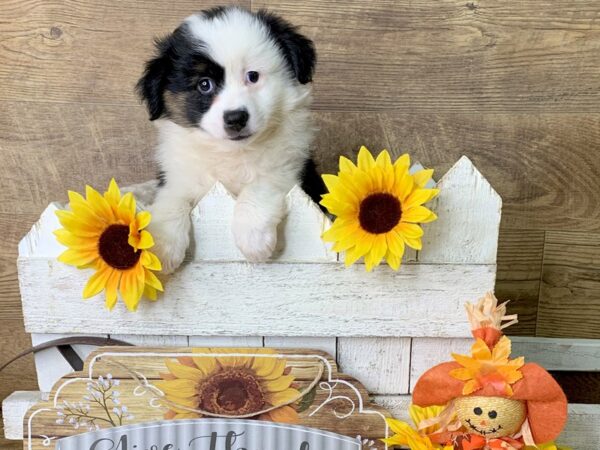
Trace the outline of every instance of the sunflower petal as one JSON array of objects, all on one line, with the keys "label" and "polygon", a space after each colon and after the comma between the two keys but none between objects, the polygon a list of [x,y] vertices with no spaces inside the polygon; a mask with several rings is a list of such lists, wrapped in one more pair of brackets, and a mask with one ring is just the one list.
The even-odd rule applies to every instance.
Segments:
[{"label": "sunflower petal", "polygon": [[113,177],[110,182],[107,190],[104,194],[104,198],[107,200],[110,205],[118,205],[121,198],[121,193],[117,184]]},{"label": "sunflower petal", "polygon": [[290,387],[290,386],[294,380],[294,376],[290,375],[283,375],[271,381],[264,381],[263,386],[270,392],[277,392],[282,391]]},{"label": "sunflower petal", "polygon": [[191,380],[197,382],[204,378],[204,373],[197,368],[190,367],[168,359],[165,360],[165,364],[170,372],[177,378],[182,379]]},{"label": "sunflower petal", "polygon": [[137,279],[137,274],[135,269],[129,269],[131,270],[124,271],[122,275],[119,289],[124,302],[127,308],[131,311],[135,311],[137,308],[143,292],[143,285],[139,287]]},{"label": "sunflower petal", "polygon": [[377,235],[373,241],[373,245],[369,253],[365,254],[365,260],[366,270],[369,272],[375,267],[380,264],[381,260],[385,255],[387,251],[387,243],[385,234]]},{"label": "sunflower petal", "polygon": [[116,304],[118,299],[118,295],[117,292],[121,276],[121,272],[117,270],[113,270],[111,275],[106,283],[105,292],[106,299],[105,302],[106,307],[110,310],[112,310]]},{"label": "sunflower petal", "polygon": [[293,388],[288,388],[284,390],[277,392],[271,392],[266,395],[266,399],[271,405],[276,406],[288,404],[298,399],[301,395],[299,391]]},{"label": "sunflower petal", "polygon": [[86,193],[87,203],[96,215],[101,218],[106,218],[110,221],[114,221],[113,211],[110,205],[104,197],[97,191],[90,186],[86,184]]},{"label": "sunflower petal", "polygon": [[149,251],[143,249],[141,256],[141,261],[143,266],[150,270],[157,271],[161,271],[162,267],[161,263],[157,256]]},{"label": "sunflower petal", "polygon": [[150,212],[146,211],[142,211],[136,214],[135,220],[137,223],[138,230],[141,230],[145,228],[150,224],[152,216]]},{"label": "sunflower petal", "polygon": [[[204,356],[194,355],[192,359],[197,368],[206,376],[214,372],[218,367],[216,357],[209,355]],[[193,349],[194,353],[207,353],[211,351],[208,349]]]},{"label": "sunflower petal", "polygon": [[361,146],[361,147],[358,153],[358,168],[362,170],[367,171],[371,169],[375,164],[375,160],[370,152],[365,146]]},{"label": "sunflower petal", "polygon": [[197,382],[188,379],[179,378],[174,380],[162,380],[154,381],[154,385],[159,389],[169,396],[171,395],[177,397],[191,397],[196,395]]},{"label": "sunflower petal", "polygon": [[423,169],[416,172],[412,175],[415,183],[419,188],[424,188],[427,183],[431,180],[434,170],[432,169]]},{"label": "sunflower petal", "polygon": [[300,422],[299,416],[297,412],[293,407],[289,406],[282,406],[284,407],[277,408],[266,413],[273,422],[294,424]]},{"label": "sunflower petal", "polygon": [[90,277],[84,288],[83,293],[83,298],[86,299],[94,296],[100,293],[105,287],[108,281],[112,274],[113,270],[110,266],[106,266],[99,270]]},{"label": "sunflower petal", "polygon": [[136,211],[136,204],[135,199],[132,193],[128,191],[121,199],[118,206],[118,218],[126,223],[130,223],[134,220]]},{"label": "sunflower petal", "polygon": [[155,289],[162,292],[164,290],[161,282],[155,274],[146,268],[144,268],[145,283]]},{"label": "sunflower petal", "polygon": [[439,189],[428,189],[420,188],[414,190],[402,205],[404,210],[408,210],[412,208],[423,204],[429,201],[439,194]]},{"label": "sunflower petal", "polygon": [[72,249],[68,249],[61,253],[57,258],[60,262],[78,267],[83,267],[81,266],[87,265],[96,261],[99,257],[97,250],[93,251],[86,251],[84,252]]},{"label": "sunflower petal", "polygon": [[396,271],[399,270],[401,263],[401,257],[397,255],[390,251],[388,251],[385,257],[386,261],[391,268]]},{"label": "sunflower petal", "polygon": [[349,159],[343,156],[340,156],[339,160],[339,164],[340,172],[346,172],[350,174],[352,174],[357,168],[355,164]]},{"label": "sunflower petal", "polygon": [[432,211],[427,208],[423,206],[417,206],[402,212],[401,220],[404,222],[413,223],[423,223],[430,222],[436,219],[437,217]]}]

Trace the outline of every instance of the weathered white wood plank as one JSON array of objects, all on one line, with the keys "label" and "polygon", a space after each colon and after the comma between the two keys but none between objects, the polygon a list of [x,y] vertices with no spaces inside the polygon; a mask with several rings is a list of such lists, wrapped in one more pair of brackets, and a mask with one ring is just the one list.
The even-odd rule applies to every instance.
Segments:
[{"label": "weathered white wood plank", "polygon": [[286,197],[287,215],[283,220],[278,231],[278,242],[274,259],[281,262],[294,262],[298,261],[315,262],[337,261],[337,253],[329,251],[330,245],[325,243],[321,238],[322,233],[331,226],[331,221],[312,200],[299,186],[295,186]]},{"label": "weathered white wood plank", "polygon": [[[536,362],[548,370],[565,371],[600,371],[600,340],[582,339],[565,339],[526,337],[511,337],[513,357],[524,356],[527,362]],[[410,384],[411,392],[419,377],[427,370],[433,366],[451,359],[451,353],[469,354],[473,339],[465,339],[459,338],[453,339],[420,337],[412,339],[411,368]]]},{"label": "weathered white wood plank", "polygon": [[[558,443],[577,450],[598,450],[598,442],[600,442],[600,405],[569,404],[569,418],[565,429],[561,435],[557,440]],[[392,415],[398,419],[412,423],[408,414],[408,407],[411,402],[411,396],[374,396],[372,400],[389,410]]]},{"label": "weathered white wood plank", "polygon": [[168,335],[133,335],[123,334],[111,335],[109,336],[113,339],[120,340],[136,346],[155,347],[161,347],[165,346],[172,347],[188,347],[188,336]]},{"label": "weathered white wood plank", "polygon": [[[75,371],[69,364],[57,348],[49,348],[35,353],[34,358],[38,381],[38,386],[42,392],[49,392],[52,388],[55,382],[65,375]],[[54,340],[65,338],[73,336],[72,334],[57,334],[31,333],[32,346],[36,346]],[[98,347],[88,345],[72,345],[73,349],[84,362],[86,357]],[[108,334],[94,334],[93,337],[108,337]],[[87,332],[85,336],[91,336]]]},{"label": "weathered white wood plank", "polygon": [[474,342],[472,338],[453,338],[455,339],[439,338],[420,337],[412,339],[412,345],[410,367],[410,391],[411,393],[420,376],[426,371],[432,367],[443,362],[451,360],[451,352],[462,354],[469,354],[471,346]]},{"label": "weathered white wood plank", "polygon": [[25,324],[28,332],[37,333],[51,332],[178,335],[204,335],[343,336],[416,336],[459,337],[467,335],[469,329],[462,305],[465,299],[477,298],[484,292],[493,288],[496,266],[480,265],[407,265],[398,273],[384,266],[369,274],[360,266],[345,269],[340,263],[297,264],[190,263],[174,274],[167,285],[165,295],[157,302],[142,302],[137,313],[128,313],[121,302],[111,311],[106,311],[100,298],[81,301],[81,287],[89,274],[57,262],[36,258],[19,261]]},{"label": "weathered white wood plank", "polygon": [[19,258],[37,257],[57,258],[65,249],[55,238],[53,231],[61,227],[58,219],[55,213],[58,209],[62,209],[62,205],[58,203],[51,203],[42,213],[37,223],[33,225],[31,229],[24,238],[18,244]]},{"label": "weathered white wood plank", "polygon": [[327,352],[329,354],[335,359],[337,354],[337,339],[334,337],[301,337],[279,336],[266,336],[264,339],[264,347],[283,348],[302,348],[320,350]]},{"label": "weathered white wood plank", "polygon": [[[330,221],[313,201],[304,193],[300,187],[295,186],[286,197],[287,215],[278,228],[278,244],[272,259],[282,262],[299,261],[321,262],[337,260],[337,254],[328,250],[328,246],[322,241],[320,236],[330,225]],[[195,261],[245,261],[244,257],[235,244],[232,234],[231,227],[234,211],[235,199],[221,183],[216,183],[206,196],[202,198],[192,212],[193,235],[191,259]]]},{"label": "weathered white wood plank", "polygon": [[502,202],[500,197],[467,157],[463,156],[438,182],[439,196],[428,205],[438,216],[438,220],[424,225],[423,249],[418,253],[419,262],[440,263],[495,264]]},{"label": "weathered white wood plank", "polygon": [[526,361],[538,363],[548,370],[591,371],[600,371],[600,339],[575,339],[516,337],[511,337],[512,345],[513,355],[525,355]]},{"label": "weathered white wood plank", "polygon": [[221,183],[216,183],[211,189],[200,201],[192,211],[191,216],[193,238],[191,244],[191,260],[196,261],[244,261],[244,257],[235,244],[232,233],[231,228],[234,211],[235,199]]},{"label": "weathered white wood plank", "polygon": [[263,347],[263,338],[259,336],[189,336],[189,346],[192,347]]},{"label": "weathered white wood plank", "polygon": [[360,380],[369,392],[375,394],[401,394],[408,393],[409,385],[411,338],[389,337],[382,338],[368,337],[355,338],[351,337],[339,337],[338,342],[338,363],[342,371]]},{"label": "weathered white wood plank", "polygon": [[23,440],[23,420],[28,409],[45,398],[40,391],[16,391],[7,397],[2,403],[2,413],[5,438],[9,440]]}]

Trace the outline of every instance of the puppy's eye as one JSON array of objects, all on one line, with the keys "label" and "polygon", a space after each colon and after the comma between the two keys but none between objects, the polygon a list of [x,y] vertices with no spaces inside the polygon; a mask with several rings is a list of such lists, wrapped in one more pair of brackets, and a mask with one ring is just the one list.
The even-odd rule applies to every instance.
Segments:
[{"label": "puppy's eye", "polygon": [[200,79],[197,86],[198,90],[203,94],[210,94],[214,89],[214,83],[212,79],[208,78],[205,77]]},{"label": "puppy's eye", "polygon": [[497,416],[497,412],[494,410],[493,410],[489,412],[488,415],[491,419],[495,419]]},{"label": "puppy's eye", "polygon": [[473,412],[477,415],[481,415],[483,412],[481,408],[479,407],[475,407],[477,408],[474,408]]},{"label": "puppy's eye", "polygon": [[254,84],[259,81],[259,73],[255,71],[248,71],[246,74],[246,79],[249,83]]}]

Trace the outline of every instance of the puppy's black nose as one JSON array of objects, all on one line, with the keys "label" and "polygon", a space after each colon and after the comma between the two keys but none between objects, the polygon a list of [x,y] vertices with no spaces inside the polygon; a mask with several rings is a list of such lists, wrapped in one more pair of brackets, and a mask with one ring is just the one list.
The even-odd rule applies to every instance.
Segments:
[{"label": "puppy's black nose", "polygon": [[249,114],[245,108],[241,108],[241,109],[225,111],[223,118],[226,131],[240,132],[247,124],[249,118]]}]

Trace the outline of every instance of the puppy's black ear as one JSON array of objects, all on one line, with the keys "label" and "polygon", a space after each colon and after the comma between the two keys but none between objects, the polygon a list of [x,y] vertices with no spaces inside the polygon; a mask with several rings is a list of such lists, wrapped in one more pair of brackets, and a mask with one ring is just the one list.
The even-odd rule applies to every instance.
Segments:
[{"label": "puppy's black ear", "polygon": [[157,56],[146,63],[144,73],[142,77],[138,82],[136,86],[136,90],[138,94],[146,104],[150,115],[150,120],[155,120],[161,117],[165,112],[165,106],[163,94],[167,84],[168,76],[171,71],[173,64],[172,58],[173,38],[173,34],[164,38],[156,40]]},{"label": "puppy's black ear", "polygon": [[313,42],[306,37],[300,34],[294,26],[279,17],[264,10],[260,10],[257,14],[258,18],[265,23],[268,28],[271,35],[279,46],[287,62],[294,74],[296,79],[302,84],[306,84],[312,81],[312,77],[316,62],[316,54]]}]

